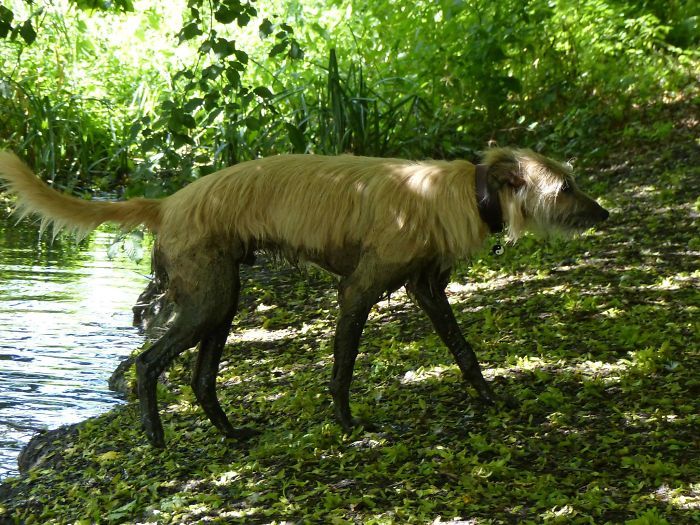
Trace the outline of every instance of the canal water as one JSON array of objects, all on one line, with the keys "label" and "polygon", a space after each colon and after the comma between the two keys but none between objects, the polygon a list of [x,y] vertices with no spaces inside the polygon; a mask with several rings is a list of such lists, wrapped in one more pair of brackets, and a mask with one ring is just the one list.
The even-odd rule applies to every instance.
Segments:
[{"label": "canal water", "polygon": [[132,325],[131,308],[147,283],[148,261],[138,264],[124,255],[110,259],[110,249],[116,235],[105,232],[96,232],[79,244],[69,238],[60,238],[51,243],[47,234],[40,239],[37,226],[26,220],[19,225],[2,210],[0,214],[0,479],[17,474],[17,457],[21,449],[37,431],[77,422],[104,412],[122,400],[107,388],[107,380],[121,359],[143,343],[144,338]]}]

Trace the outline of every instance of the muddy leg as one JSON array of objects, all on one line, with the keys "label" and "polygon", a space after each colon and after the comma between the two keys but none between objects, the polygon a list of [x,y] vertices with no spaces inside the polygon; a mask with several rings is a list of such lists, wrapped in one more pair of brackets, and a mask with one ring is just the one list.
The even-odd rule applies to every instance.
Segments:
[{"label": "muddy leg", "polygon": [[428,270],[418,275],[407,284],[407,288],[413,294],[419,305],[426,313],[434,325],[436,331],[453,355],[466,381],[470,383],[477,391],[481,399],[491,405],[494,401],[494,397],[488,384],[483,378],[477,358],[470,344],[466,341],[461,332],[446,295],[445,290],[449,277],[449,272],[440,272],[433,270]]},{"label": "muddy leg", "polygon": [[202,338],[199,348],[196,364],[193,372],[191,386],[200,405],[212,423],[225,435],[235,438],[235,430],[230,423],[219,403],[216,392],[216,380],[221,357],[231,324],[229,320],[210,332]]},{"label": "muddy leg", "polygon": [[[214,384],[222,347],[235,310],[238,291],[238,281],[237,266],[230,252],[222,249],[217,244],[204,242],[182,253],[177,253],[170,259],[168,268],[169,286],[168,292],[176,303],[176,316],[169,330],[149,349],[137,357],[136,366],[142,425],[153,446],[164,447],[163,428],[159,417],[156,390],[157,378],[177,355],[203,341],[202,357],[195,375],[200,378],[197,391],[204,394],[207,410],[216,412],[215,404],[220,409],[214,393],[213,402],[209,390]],[[215,424],[222,424],[221,415],[217,411]]]},{"label": "muddy leg", "polygon": [[354,366],[358,352],[360,338],[372,304],[358,304],[341,308],[337,322],[334,344],[334,362],[330,390],[333,398],[335,415],[344,430],[349,431],[354,425],[349,404],[349,390],[353,374]]},{"label": "muddy leg", "polygon": [[338,294],[340,306],[334,341],[334,363],[330,388],[334,403],[335,414],[344,430],[349,431],[354,425],[349,404],[349,391],[358,350],[360,338],[371,308],[385,292],[395,289],[403,282],[402,277],[405,275],[400,268],[377,268],[376,263],[370,259],[365,259],[358,267],[353,274],[341,281]]},{"label": "muddy leg", "polygon": [[139,355],[136,359],[136,368],[142,427],[152,445],[158,447],[165,447],[163,427],[159,416],[156,390],[158,377],[163,372],[176,356],[197,343],[199,337],[195,327],[191,326],[186,316],[179,314],[170,329],[146,351]]},{"label": "muddy leg", "polygon": [[235,311],[237,309],[240,280],[236,270],[233,285],[232,310],[222,324],[208,332],[201,341],[192,378],[192,387],[196,397],[204,411],[212,423],[220,432],[228,437],[244,440],[258,433],[253,430],[245,428],[234,428],[219,403],[216,391],[216,379],[218,374],[219,364]]}]

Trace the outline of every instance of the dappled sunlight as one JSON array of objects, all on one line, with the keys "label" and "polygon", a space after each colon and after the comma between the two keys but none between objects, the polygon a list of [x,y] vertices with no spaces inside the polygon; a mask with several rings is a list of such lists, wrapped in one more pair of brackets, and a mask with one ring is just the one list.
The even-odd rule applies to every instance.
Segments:
[{"label": "dappled sunlight", "polygon": [[410,370],[406,372],[400,380],[401,384],[419,383],[423,381],[440,379],[447,370],[456,369],[456,367],[450,367],[437,366],[426,368],[422,367],[416,370]]},{"label": "dappled sunlight", "polygon": [[303,332],[290,329],[278,329],[251,328],[232,332],[227,339],[227,344],[234,344],[240,342],[275,342],[290,339]]},{"label": "dappled sunlight", "polygon": [[700,513],[700,481],[695,483],[683,484],[674,488],[669,487],[667,484],[663,484],[652,492],[649,497],[660,502],[670,504],[678,508],[686,510],[693,510]]},{"label": "dappled sunlight", "polygon": [[586,380],[600,380],[602,385],[610,385],[619,382],[625,375],[654,372],[658,368],[664,368],[670,371],[674,369],[674,362],[669,360],[663,349],[647,349],[628,352],[626,357],[610,361],[563,359],[555,357],[549,358],[536,357],[527,355],[521,356],[509,356],[508,361],[516,360],[514,364],[507,366],[484,367],[484,376],[491,379],[497,377],[517,377],[521,372],[543,371],[564,376],[569,376]]},{"label": "dappled sunlight", "polygon": [[[224,336],[201,325],[185,341],[206,337],[210,343],[184,351],[165,371],[153,369],[167,446],[154,449],[143,431],[133,367],[124,376],[129,400],[46,445],[39,467],[0,486],[0,523],[246,523],[393,524],[626,523],[662,525],[693,522],[700,510],[697,446],[697,352],[700,273],[697,123],[697,35],[691,31],[695,13],[682,1],[665,10],[662,2],[448,1],[378,2],[133,1],[135,12],[117,13],[133,0],[9,0],[0,7],[0,55],[8,65],[0,82],[1,142],[22,155],[53,186],[87,198],[102,186],[121,196],[161,196],[221,167],[284,153],[476,160],[489,142],[529,147],[560,158],[579,156],[576,179],[612,213],[608,220],[572,239],[523,237],[513,245],[494,235],[482,251],[456,266],[446,292],[463,336],[473,347],[496,403],[482,403],[452,357],[466,348],[453,325],[441,340],[430,320],[402,288],[378,301],[362,334],[350,390],[351,410],[360,425],[345,430],[337,422],[329,383],[333,374],[338,280],[268,263],[249,254],[241,268],[241,302],[216,375],[216,394],[231,425],[259,432],[246,441],[224,437],[194,396],[193,377],[212,378],[214,371],[197,352]],[[73,258],[73,248],[60,239],[50,250],[31,237],[18,239],[32,254],[9,268],[19,277],[1,283],[0,376],[11,371],[15,390],[0,402],[0,439],[29,431],[27,421],[43,409],[53,411],[52,422],[67,422],[103,398],[104,377],[115,357],[140,345],[130,334],[131,277],[138,293],[146,282],[135,272],[108,274],[100,257]],[[454,198],[461,186],[441,183],[434,170],[407,162],[385,161],[394,190],[375,209],[386,212],[383,223],[369,221],[361,240],[390,230],[405,243],[423,211],[440,215],[433,227],[461,233],[485,227],[472,213],[474,184],[465,184],[466,202]],[[327,221],[310,221],[300,237],[311,238],[329,224],[348,225],[343,205],[373,193],[368,181],[359,181],[329,206]],[[251,198],[255,223],[276,212],[291,229],[305,212],[301,190],[283,210],[271,199]],[[169,290],[181,309],[190,274],[177,275],[165,253]],[[237,210],[243,201],[217,192],[201,209]],[[501,195],[524,193],[511,172],[500,175]],[[350,275],[358,260],[339,249],[335,269]],[[39,270],[55,249],[65,252],[63,269]],[[300,165],[290,184],[297,189],[312,163],[308,154]],[[372,245],[400,258],[399,242]],[[182,238],[193,238],[192,222],[176,225]],[[354,216],[369,218],[366,205],[351,206]],[[380,265],[359,267],[368,273],[394,270]],[[313,192],[315,206],[328,205],[329,199]],[[2,414],[15,415],[4,436]],[[229,234],[236,229],[237,218],[220,227]],[[14,250],[0,250],[0,259],[16,257]],[[507,244],[498,258],[488,247]]]},{"label": "dappled sunlight", "polygon": [[[549,374],[574,377],[580,380],[598,380],[603,385],[617,384],[623,375],[635,369],[635,361],[625,358],[612,362],[594,361],[588,360],[577,362],[554,358],[549,359],[525,355],[517,357],[510,356],[509,361],[516,360],[514,364],[503,366],[482,366],[482,372],[485,378],[492,380],[499,377],[506,378],[516,378],[524,372],[545,371]],[[414,384],[426,381],[447,380],[444,375],[456,375],[460,372],[456,365],[448,364],[447,365],[425,366],[406,371],[400,380],[400,384]]]},{"label": "dappled sunlight", "polygon": [[537,274],[505,274],[495,271],[493,272],[488,272],[477,282],[467,282],[463,283],[455,282],[450,282],[447,288],[448,294],[466,294],[484,291],[496,292],[514,284],[522,284],[538,280]]}]

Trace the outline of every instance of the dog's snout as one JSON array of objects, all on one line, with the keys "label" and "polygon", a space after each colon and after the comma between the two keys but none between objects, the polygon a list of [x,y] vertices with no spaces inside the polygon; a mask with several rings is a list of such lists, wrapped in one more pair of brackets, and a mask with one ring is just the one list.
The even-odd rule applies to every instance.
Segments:
[{"label": "dog's snout", "polygon": [[599,214],[600,220],[601,222],[606,221],[609,217],[610,214],[608,210],[604,208],[599,206],[600,209]]}]

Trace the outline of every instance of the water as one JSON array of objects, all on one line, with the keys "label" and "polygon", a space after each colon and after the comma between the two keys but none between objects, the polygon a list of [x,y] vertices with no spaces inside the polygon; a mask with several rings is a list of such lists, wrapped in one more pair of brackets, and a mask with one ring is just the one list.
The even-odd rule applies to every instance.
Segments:
[{"label": "water", "polygon": [[121,359],[143,343],[144,338],[132,325],[131,308],[147,283],[148,263],[138,265],[125,257],[109,261],[107,250],[113,239],[113,234],[97,232],[79,245],[70,240],[40,241],[36,226],[18,225],[2,216],[0,220],[0,479],[17,473],[16,457],[21,449],[37,431],[74,423],[104,412],[121,401],[107,386],[107,380]]}]

